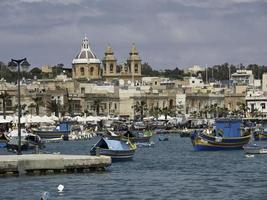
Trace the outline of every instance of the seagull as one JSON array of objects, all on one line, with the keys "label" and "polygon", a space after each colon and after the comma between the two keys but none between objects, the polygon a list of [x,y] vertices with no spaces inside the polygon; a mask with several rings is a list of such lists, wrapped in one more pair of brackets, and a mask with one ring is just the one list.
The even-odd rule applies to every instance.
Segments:
[{"label": "seagull", "polygon": [[48,200],[49,196],[49,192],[43,192],[41,196],[40,200]]},{"label": "seagull", "polygon": [[58,188],[58,192],[63,192],[64,187],[65,186],[61,184],[59,186],[58,184],[57,190]]}]

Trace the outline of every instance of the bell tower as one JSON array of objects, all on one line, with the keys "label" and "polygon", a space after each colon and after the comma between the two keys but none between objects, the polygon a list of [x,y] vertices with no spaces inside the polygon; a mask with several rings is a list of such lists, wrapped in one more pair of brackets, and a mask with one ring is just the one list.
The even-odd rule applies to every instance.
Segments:
[{"label": "bell tower", "polygon": [[108,45],[105,51],[105,55],[102,61],[103,65],[103,76],[108,80],[113,79],[111,78],[116,78],[119,74],[117,70],[117,60],[114,55],[114,53],[111,46],[109,45]]},{"label": "bell tower", "polygon": [[128,74],[132,76],[132,79],[133,81],[137,79],[139,80],[141,77],[141,60],[140,58],[137,50],[134,43],[133,44],[130,51],[129,56],[127,60]]}]

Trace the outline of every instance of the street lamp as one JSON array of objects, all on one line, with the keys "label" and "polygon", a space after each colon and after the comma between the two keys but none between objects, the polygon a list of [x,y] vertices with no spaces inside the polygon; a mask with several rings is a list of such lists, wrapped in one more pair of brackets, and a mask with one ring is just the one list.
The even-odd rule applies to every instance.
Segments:
[{"label": "street lamp", "polygon": [[23,154],[21,152],[21,126],[20,122],[21,114],[20,90],[20,81],[21,77],[20,72],[22,71],[26,71],[30,65],[27,60],[26,58],[25,58],[17,60],[13,59],[11,59],[11,60],[8,64],[9,69],[14,72],[17,72],[17,76],[18,92],[18,149],[17,154],[19,155]]}]

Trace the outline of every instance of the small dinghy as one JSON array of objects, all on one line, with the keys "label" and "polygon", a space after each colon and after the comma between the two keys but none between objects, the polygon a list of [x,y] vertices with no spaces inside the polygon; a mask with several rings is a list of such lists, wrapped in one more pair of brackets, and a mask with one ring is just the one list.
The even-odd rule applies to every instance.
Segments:
[{"label": "small dinghy", "polygon": [[267,154],[267,146],[263,146],[258,144],[252,143],[254,144],[248,144],[243,146],[243,148],[246,154]]},{"label": "small dinghy", "polygon": [[90,151],[91,155],[101,155],[110,156],[112,159],[112,161],[120,161],[129,160],[133,158],[136,149],[136,145],[131,143],[129,140],[127,141],[104,138],[101,138],[91,149]]}]

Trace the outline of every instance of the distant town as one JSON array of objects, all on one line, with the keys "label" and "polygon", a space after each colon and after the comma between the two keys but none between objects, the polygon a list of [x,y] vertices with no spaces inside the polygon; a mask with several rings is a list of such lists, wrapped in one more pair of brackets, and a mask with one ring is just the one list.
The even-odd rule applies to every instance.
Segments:
[{"label": "distant town", "polygon": [[[246,66],[240,64],[236,66],[226,63],[210,67],[196,65],[185,68],[166,69],[157,71],[147,63],[142,61],[135,44],[129,47],[129,56],[123,61],[118,61],[111,45],[107,46],[102,60],[98,59],[90,46],[88,38],[82,40],[81,48],[72,61],[72,68],[65,68],[63,64],[52,66],[45,65],[40,68],[34,67],[28,72],[21,72],[21,100],[22,114],[40,115],[73,116],[116,116],[139,120],[151,116],[156,117],[162,115],[169,116],[186,115],[193,118],[211,118],[231,115],[249,118],[254,117],[266,117],[267,111],[267,67],[254,64]],[[14,115],[17,111],[17,72],[11,72],[6,63],[0,62],[0,115]]]}]

